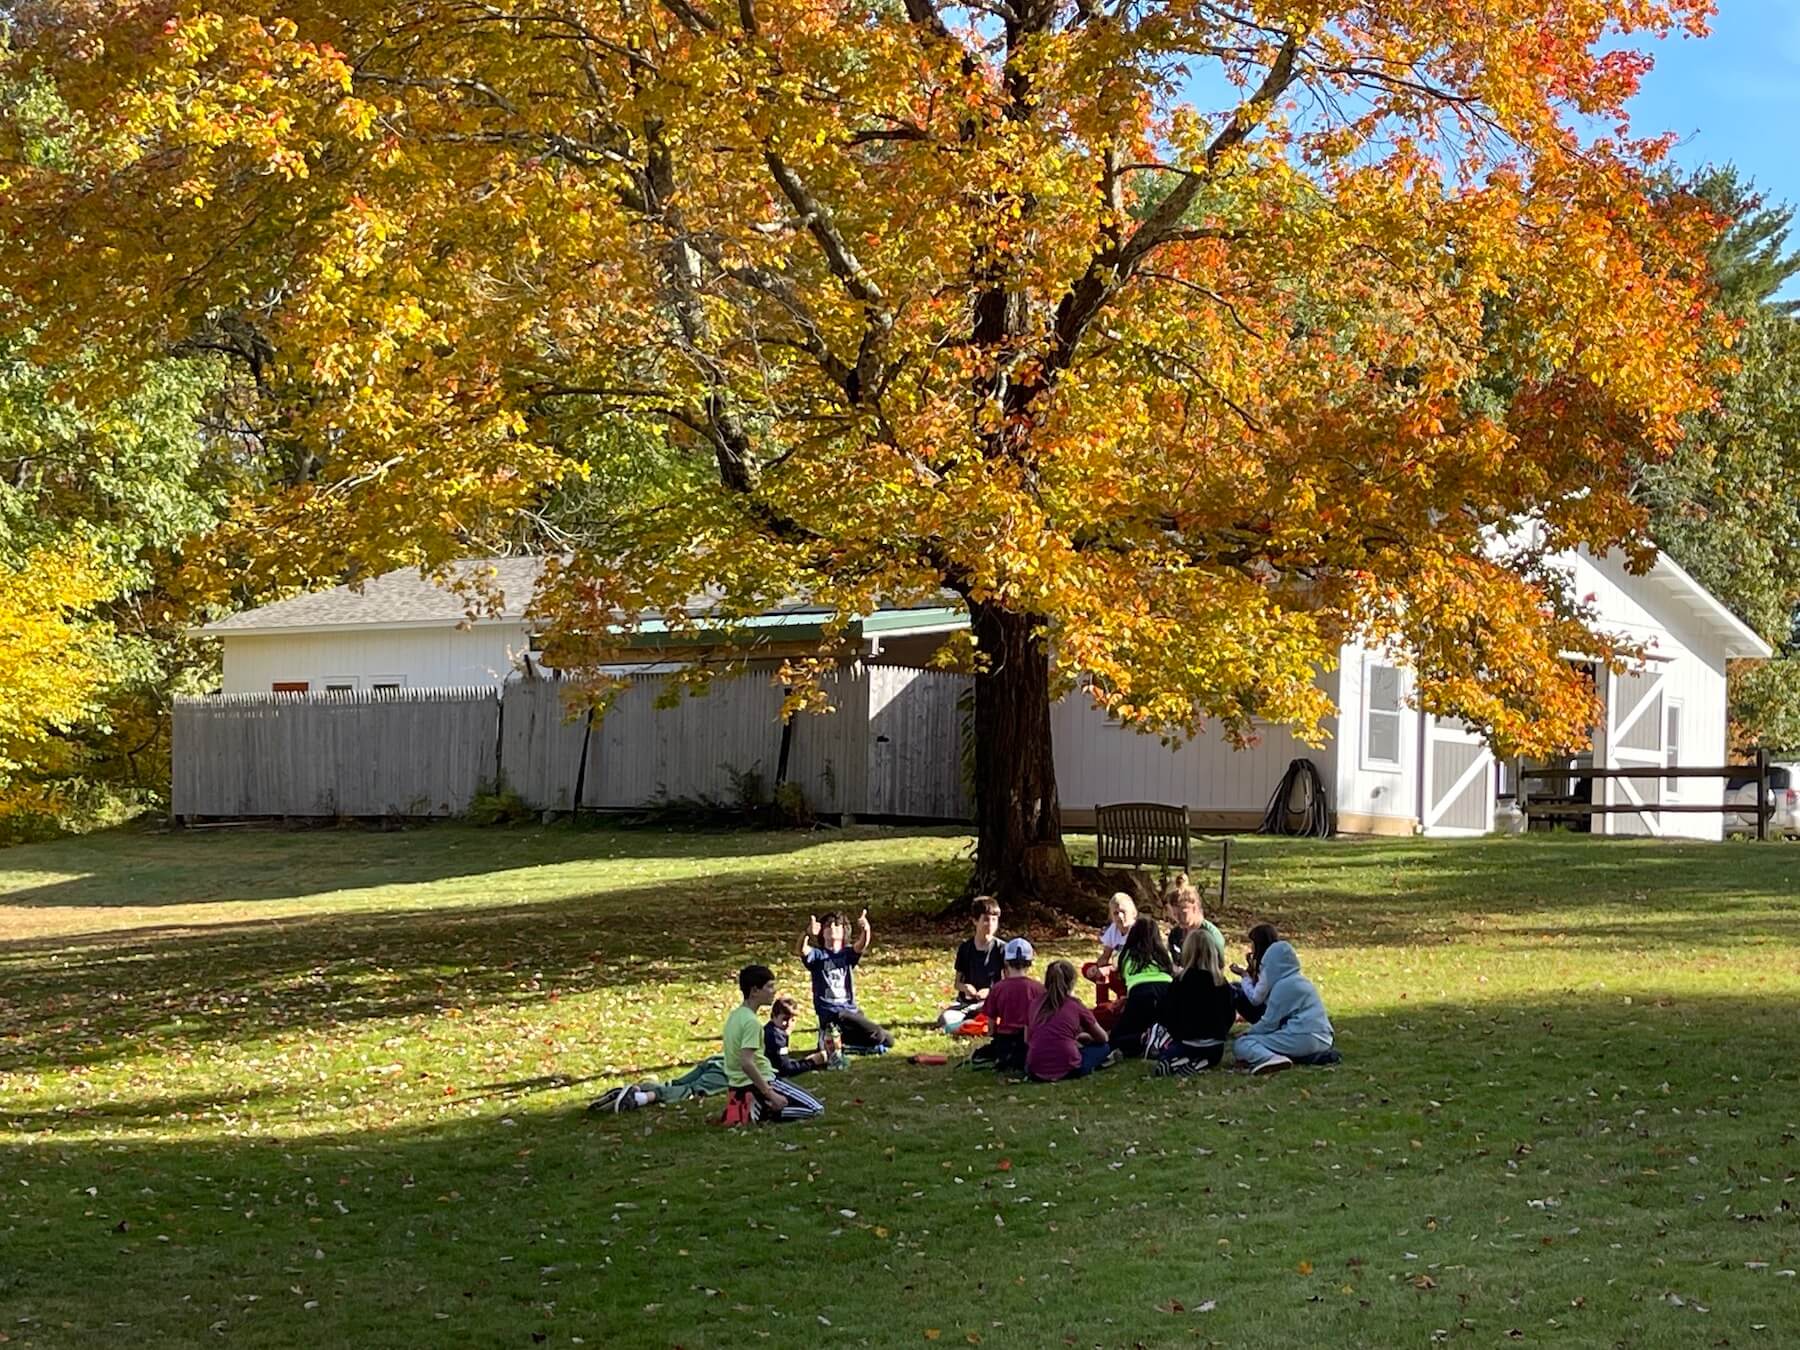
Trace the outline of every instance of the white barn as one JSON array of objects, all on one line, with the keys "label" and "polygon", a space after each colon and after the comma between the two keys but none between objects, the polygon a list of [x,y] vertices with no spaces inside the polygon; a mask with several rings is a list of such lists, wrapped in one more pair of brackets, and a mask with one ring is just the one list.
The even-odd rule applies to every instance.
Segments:
[{"label": "white barn", "polygon": [[[1478,835],[1493,831],[1498,797],[1513,790],[1512,766],[1497,764],[1485,744],[1463,726],[1410,708],[1411,674],[1392,658],[1351,644],[1319,682],[1338,709],[1323,747],[1307,747],[1281,726],[1264,727],[1258,744],[1241,751],[1205,735],[1173,751],[1110,720],[1079,698],[1065,699],[1054,711],[1057,771],[1066,820],[1090,823],[1093,805],[1134,799],[1186,804],[1200,828],[1256,828],[1291,759],[1306,757],[1319,769],[1340,832],[1381,834]],[[1633,576],[1618,559],[1578,553],[1561,558],[1577,595],[1591,595],[1600,628],[1632,638],[1648,652],[1642,668],[1619,675],[1599,671],[1606,718],[1595,730],[1593,752],[1574,763],[1609,769],[1642,766],[1721,766],[1727,762],[1726,662],[1772,655],[1768,645],[1682,569],[1661,554],[1648,574]],[[1658,812],[1660,802],[1722,800],[1723,780],[1593,779],[1594,802],[1647,809],[1593,818],[1595,833],[1722,838],[1723,815]]]},{"label": "white barn", "polygon": [[233,615],[193,630],[196,635],[221,641],[223,694],[349,692],[415,688],[478,686],[502,683],[517,669],[530,648],[531,631],[524,615],[542,564],[536,558],[500,558],[462,565],[465,571],[491,568],[492,583],[504,596],[500,614],[471,617],[467,598],[424,579],[417,569],[401,569],[369,580],[359,589],[345,586],[304,594]]},{"label": "white barn", "polygon": [[[1307,747],[1280,726],[1262,727],[1256,745],[1240,750],[1211,735],[1171,749],[1110,719],[1075,692],[1052,709],[1057,773],[1066,822],[1089,825],[1096,804],[1138,800],[1185,804],[1200,829],[1255,829],[1291,760],[1306,757],[1316,766],[1338,829],[1350,833],[1476,835],[1493,830],[1497,798],[1513,787],[1484,744],[1460,724],[1438,720],[1409,706],[1410,672],[1388,656],[1349,645],[1319,683],[1338,709],[1323,747]],[[520,670],[533,646],[525,612],[540,563],[520,557],[464,565],[489,568],[506,601],[498,616],[469,618],[466,601],[408,570],[247,611],[196,630],[222,642],[224,694],[308,693],[502,684]],[[1603,767],[1722,765],[1727,760],[1726,662],[1770,656],[1768,646],[1684,571],[1662,556],[1645,576],[1632,576],[1616,559],[1574,554],[1563,558],[1576,594],[1592,594],[1599,625],[1638,641],[1649,654],[1642,668],[1619,676],[1599,672],[1606,715],[1586,764]],[[1723,816],[1659,812],[1663,800],[1720,800],[1725,784],[1716,780],[1593,779],[1595,801],[1644,809],[1594,818],[1596,832],[1721,838]],[[881,611],[860,621],[849,632],[864,663],[919,666],[950,630],[967,626],[961,611],[939,606]],[[768,630],[763,656],[806,651],[819,634],[824,613],[800,603],[752,621]],[[650,632],[637,639],[646,661],[693,658],[706,641],[663,644]]]},{"label": "white barn", "polygon": [[[483,573],[502,601],[497,614],[471,613],[468,598],[422,577],[417,568],[392,571],[363,583],[304,594],[224,618],[192,630],[193,635],[220,641],[222,659],[221,694],[361,693],[381,690],[498,686],[515,677],[535,658],[534,625],[525,615],[543,564],[539,557],[476,559],[456,566],[461,576]],[[940,645],[946,633],[968,626],[962,609],[941,604],[889,609],[852,623],[845,636],[865,659],[893,665],[919,665]],[[745,626],[759,634],[753,655],[761,659],[813,652],[829,612],[798,601],[749,620]],[[658,622],[650,622],[631,642],[646,662],[704,655],[718,644],[704,635],[665,637]],[[702,596],[688,606],[690,615],[703,618],[714,605]]]}]

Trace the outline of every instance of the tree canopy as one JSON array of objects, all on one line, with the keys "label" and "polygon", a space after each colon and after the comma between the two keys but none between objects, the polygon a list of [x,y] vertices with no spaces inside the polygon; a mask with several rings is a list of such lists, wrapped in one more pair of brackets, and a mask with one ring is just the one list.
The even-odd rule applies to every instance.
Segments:
[{"label": "tree canopy", "polygon": [[60,814],[93,789],[131,788],[154,794],[167,783],[166,715],[170,698],[203,663],[180,632],[191,611],[169,591],[183,543],[212,529],[224,512],[231,465],[204,434],[205,413],[219,385],[218,372],[206,361],[169,359],[145,364],[129,394],[87,405],[73,393],[86,372],[82,360],[59,368],[30,360],[24,340],[0,338],[0,610],[0,817],[48,818]]},{"label": "tree canopy", "polygon": [[[921,0],[626,0],[626,4],[331,0],[97,6],[82,0],[23,0],[8,57],[14,78],[55,91],[57,158],[26,154],[18,117],[0,128],[0,264],[48,354],[95,346],[118,364],[91,384],[101,396],[147,356],[200,342],[252,364],[263,420],[296,449],[290,472],[253,494],[223,544],[235,561],[296,568],[440,561],[505,532],[586,477],[607,478],[540,600],[568,663],[594,663],[610,629],[713,590],[737,616],[803,592],[849,617],[880,602],[957,592],[974,614],[983,859],[1004,839],[1055,848],[1057,813],[1048,742],[1049,649],[1116,715],[1152,730],[1250,735],[1257,717],[1315,731],[1329,707],[1314,678],[1351,635],[1409,650],[1425,706],[1466,715],[1505,749],[1530,752],[1581,740],[1593,699],[1562,656],[1615,651],[1531,556],[1496,556],[1494,541],[1529,517],[1546,547],[1648,548],[1633,480],[1707,400],[1709,210],[1650,189],[1667,141],[1630,137],[1623,109],[1648,63],[1629,38],[1702,31],[1711,0],[1179,0],[1007,0],[960,9]],[[593,423],[626,429],[591,457]]]}]

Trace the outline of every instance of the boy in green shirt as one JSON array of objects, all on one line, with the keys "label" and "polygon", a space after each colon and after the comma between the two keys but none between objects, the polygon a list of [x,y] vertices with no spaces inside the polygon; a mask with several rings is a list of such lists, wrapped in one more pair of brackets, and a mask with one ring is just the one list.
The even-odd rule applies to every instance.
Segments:
[{"label": "boy in green shirt", "polygon": [[797,1121],[811,1119],[823,1113],[823,1104],[788,1082],[776,1077],[764,1051],[763,1030],[758,1011],[770,1005],[777,995],[774,973],[764,965],[749,965],[741,970],[737,979],[744,1001],[728,1015],[723,1032],[723,1055],[730,1099],[734,1106],[747,1107],[750,1120]]}]

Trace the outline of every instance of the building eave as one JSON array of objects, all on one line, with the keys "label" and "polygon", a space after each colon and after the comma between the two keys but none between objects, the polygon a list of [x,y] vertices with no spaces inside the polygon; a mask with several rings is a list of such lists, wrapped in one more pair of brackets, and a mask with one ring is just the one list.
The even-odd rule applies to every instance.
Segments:
[{"label": "building eave", "polygon": [[308,624],[236,625],[226,623],[195,626],[185,630],[185,636],[217,640],[245,637],[295,636],[339,633],[457,629],[500,626],[529,627],[527,620],[519,615],[466,618],[438,618],[368,622],[364,621]]}]

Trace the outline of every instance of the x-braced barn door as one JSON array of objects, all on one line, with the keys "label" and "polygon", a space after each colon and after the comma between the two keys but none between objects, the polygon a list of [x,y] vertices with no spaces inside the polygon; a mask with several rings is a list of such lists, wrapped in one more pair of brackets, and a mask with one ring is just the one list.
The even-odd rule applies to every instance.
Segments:
[{"label": "x-braced barn door", "polygon": [[[1609,678],[1603,765],[1608,768],[1628,769],[1640,767],[1660,769],[1664,766],[1666,723],[1664,704],[1663,671],[1654,664]],[[1659,777],[1599,779],[1601,804],[1640,807],[1645,809],[1605,816],[1605,832],[1620,835],[1661,835],[1659,808],[1665,786]]]},{"label": "x-braced barn door", "polygon": [[1423,790],[1422,828],[1425,834],[1437,836],[1471,836],[1489,833],[1494,828],[1495,800],[1493,753],[1478,733],[1459,719],[1441,719],[1429,714],[1424,719]]}]

